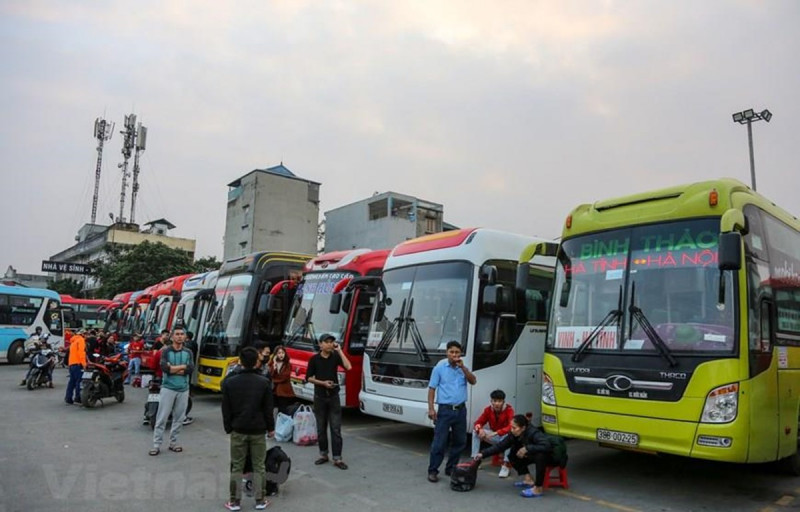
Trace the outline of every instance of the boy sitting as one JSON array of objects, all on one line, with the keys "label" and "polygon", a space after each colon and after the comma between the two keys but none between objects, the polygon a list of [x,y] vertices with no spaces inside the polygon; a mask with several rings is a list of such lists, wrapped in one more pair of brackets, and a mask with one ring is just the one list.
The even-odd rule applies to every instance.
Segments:
[{"label": "boy sitting", "polygon": [[[474,424],[474,431],[472,439],[472,454],[473,458],[480,450],[480,445],[482,441],[491,445],[499,444],[509,433],[511,428],[511,421],[514,416],[514,408],[505,402],[505,393],[499,389],[490,393],[491,404],[485,408]],[[507,478],[509,474],[509,453],[507,449],[504,454],[504,461],[498,475],[499,478]]]}]

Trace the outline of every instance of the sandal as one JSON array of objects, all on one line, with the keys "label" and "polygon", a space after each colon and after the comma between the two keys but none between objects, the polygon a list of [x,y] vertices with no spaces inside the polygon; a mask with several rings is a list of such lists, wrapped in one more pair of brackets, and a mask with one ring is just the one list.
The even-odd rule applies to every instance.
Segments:
[{"label": "sandal", "polygon": [[329,460],[330,459],[326,456],[325,456],[318,458],[314,463],[315,465],[319,465],[327,463]]},{"label": "sandal", "polygon": [[341,460],[337,460],[333,462],[333,464],[334,466],[342,470],[347,470],[348,468],[347,464],[345,463]]},{"label": "sandal", "polygon": [[517,481],[513,483],[513,486],[519,488],[524,488],[528,489],[534,486],[534,484],[532,483],[528,483],[524,481]]},{"label": "sandal", "polygon": [[161,450],[157,448],[153,448],[147,453],[151,456],[155,456],[159,455],[160,451]]},{"label": "sandal", "polygon": [[183,451],[182,447],[180,446],[169,446],[169,448],[168,449],[173,452],[179,453]]},{"label": "sandal", "polygon": [[520,492],[520,496],[527,498],[537,498],[542,496],[542,493],[538,493],[534,492],[533,488],[527,488]]}]

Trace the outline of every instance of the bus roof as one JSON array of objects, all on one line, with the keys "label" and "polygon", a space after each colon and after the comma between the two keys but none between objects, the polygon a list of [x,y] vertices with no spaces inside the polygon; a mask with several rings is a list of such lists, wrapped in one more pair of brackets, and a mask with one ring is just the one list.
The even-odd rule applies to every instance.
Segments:
[{"label": "bus roof", "polygon": [[547,240],[535,237],[522,235],[484,228],[470,228],[449,232],[451,236],[441,237],[430,235],[401,243],[393,250],[386,262],[383,270],[415,264],[428,263],[438,261],[468,261],[479,266],[490,259],[504,259],[518,261],[520,254],[524,248],[533,243]]},{"label": "bus roof", "polygon": [[64,294],[60,295],[62,304],[78,304],[89,305],[108,306],[113,302],[111,300],[101,299],[92,299],[76,298],[69,295]]},{"label": "bus roof", "polygon": [[183,274],[185,275],[176,276],[165,279],[165,280],[150,287],[144,292],[148,295],[150,300],[160,296],[173,294],[178,296],[182,291],[184,282],[189,278],[196,274]]},{"label": "bus roof", "polygon": [[304,265],[312,256],[299,253],[276,251],[278,252],[258,252],[226,261],[222,265],[219,271],[219,276],[222,276],[245,272],[252,273],[256,273],[264,270],[274,264],[286,264],[284,263]]},{"label": "bus roof", "polygon": [[55,300],[60,301],[60,297],[58,293],[49,289],[34,288],[19,286],[14,286],[0,285],[0,294],[36,297],[49,298]]},{"label": "bus roof", "polygon": [[304,273],[312,272],[337,271],[347,270],[356,272],[360,275],[367,275],[376,270],[380,271],[383,267],[391,249],[376,250],[366,249],[353,249],[351,250],[330,252],[318,256],[308,261],[303,269]]},{"label": "bus roof", "polygon": [[212,289],[215,287],[219,271],[216,270],[194,275],[186,279],[183,284],[182,293],[198,290],[207,289]]},{"label": "bus roof", "polygon": [[[573,209],[567,218],[571,221],[571,227],[566,227],[569,222],[565,222],[563,230],[563,239],[581,234],[632,225],[645,224],[663,220],[721,216],[729,209],[740,209],[749,204],[753,204],[770,213],[796,229],[800,229],[798,219],[739,181],[731,178],[723,178],[715,180],[705,181],[648,191],[627,196],[599,201],[592,204],[582,204]],[[716,204],[711,203],[712,192],[716,192]]]}]

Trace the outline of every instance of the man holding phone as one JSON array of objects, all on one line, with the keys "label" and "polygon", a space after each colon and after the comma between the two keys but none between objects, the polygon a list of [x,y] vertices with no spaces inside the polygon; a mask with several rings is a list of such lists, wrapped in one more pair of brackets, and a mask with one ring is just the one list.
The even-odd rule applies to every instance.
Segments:
[{"label": "man holding phone", "polygon": [[347,372],[353,367],[333,335],[325,334],[319,339],[320,352],[310,358],[307,369],[306,380],[315,385],[314,404],[314,409],[317,427],[320,456],[315,462],[316,466],[329,461],[328,452],[328,425],[330,425],[332,448],[333,464],[340,469],[345,470],[349,467],[342,461],[342,440],[341,431],[342,413],[339,395],[338,372],[338,367],[342,366]]},{"label": "man holding phone", "polygon": [[[434,483],[438,481],[438,470],[443,460],[449,437],[451,441],[448,458],[444,473],[449,476],[458,463],[460,454],[466,446],[467,420],[466,414],[467,384],[475,385],[477,380],[473,373],[464,365],[461,358],[462,348],[458,341],[453,340],[446,344],[447,357],[438,362],[432,372],[428,392],[428,416],[434,423],[434,437],[431,447],[427,481]],[[438,412],[434,407],[434,398],[438,406]]]}]

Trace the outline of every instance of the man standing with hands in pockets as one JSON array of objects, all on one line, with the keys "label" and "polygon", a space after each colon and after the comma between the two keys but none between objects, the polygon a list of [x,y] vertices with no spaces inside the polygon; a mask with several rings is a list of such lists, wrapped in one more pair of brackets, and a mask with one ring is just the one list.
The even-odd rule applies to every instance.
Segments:
[{"label": "man standing with hands in pockets", "polygon": [[[428,392],[428,416],[434,423],[434,437],[431,447],[427,481],[434,483],[438,481],[439,466],[442,464],[449,437],[451,441],[448,458],[444,473],[449,476],[458,463],[459,455],[466,445],[467,419],[466,415],[467,383],[475,385],[477,380],[473,373],[464,365],[461,358],[462,350],[460,343],[454,340],[446,344],[447,357],[437,363],[432,372]],[[438,406],[438,413],[434,406],[434,398]]]},{"label": "man standing with hands in pockets", "polygon": [[320,352],[311,357],[308,364],[306,379],[315,386],[314,403],[314,409],[317,427],[320,456],[314,463],[318,465],[328,462],[328,436],[327,431],[329,423],[331,433],[333,465],[345,471],[348,467],[342,459],[342,441],[341,430],[342,414],[339,393],[340,387],[338,383],[337,370],[341,365],[347,372],[353,367],[333,335],[325,334],[320,339]]}]

